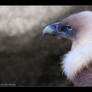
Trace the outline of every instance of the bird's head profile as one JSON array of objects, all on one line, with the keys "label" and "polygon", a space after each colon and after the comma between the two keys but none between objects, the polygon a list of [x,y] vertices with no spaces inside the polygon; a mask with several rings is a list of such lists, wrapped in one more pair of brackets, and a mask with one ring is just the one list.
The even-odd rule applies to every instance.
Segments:
[{"label": "bird's head profile", "polygon": [[61,21],[47,26],[43,31],[43,35],[50,35],[59,36],[59,37],[68,39],[72,41],[72,44],[71,51],[70,51],[66,54],[64,59],[63,62],[63,69],[65,73],[69,79],[73,80],[78,72],[80,72],[85,66],[86,68],[91,61],[92,63],[92,56],[91,58],[92,50],[92,12],[90,11],[84,11],[77,13],[73,14],[68,17],[67,17]]},{"label": "bird's head profile", "polygon": [[[47,36],[45,35],[59,36],[59,37],[68,39],[72,41],[72,43],[75,43],[76,45],[80,43],[81,41],[81,43],[85,41],[89,41],[87,39],[91,36],[88,35],[91,34],[92,34],[91,27],[92,29],[92,22],[91,24],[92,20],[92,12],[88,11],[85,11],[71,15],[63,20],[59,22],[51,24],[51,25],[46,26],[44,30],[43,31],[43,35]],[[89,36],[89,37],[85,37],[88,36]]]}]

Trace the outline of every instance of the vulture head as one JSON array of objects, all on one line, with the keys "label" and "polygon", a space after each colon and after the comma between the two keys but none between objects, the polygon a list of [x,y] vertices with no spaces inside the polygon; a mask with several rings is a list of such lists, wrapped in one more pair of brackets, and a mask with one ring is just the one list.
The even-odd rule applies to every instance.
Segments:
[{"label": "vulture head", "polygon": [[58,36],[62,38],[65,38],[71,40],[72,44],[71,50],[67,53],[66,53],[62,62],[61,63],[63,64],[62,69],[63,67],[63,71],[67,77],[67,78],[73,82],[75,86],[92,86],[92,12],[90,11],[85,11],[81,12],[73,14],[59,22],[51,24],[44,28],[43,33],[43,35],[47,35]]}]

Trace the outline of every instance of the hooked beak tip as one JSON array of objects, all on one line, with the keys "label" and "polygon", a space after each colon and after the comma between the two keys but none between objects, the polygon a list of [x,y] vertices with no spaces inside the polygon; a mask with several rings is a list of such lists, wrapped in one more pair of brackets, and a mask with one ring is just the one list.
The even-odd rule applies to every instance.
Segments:
[{"label": "hooked beak tip", "polygon": [[52,35],[53,31],[54,31],[50,25],[48,26],[46,26],[43,31],[42,33],[44,36],[48,35]]}]

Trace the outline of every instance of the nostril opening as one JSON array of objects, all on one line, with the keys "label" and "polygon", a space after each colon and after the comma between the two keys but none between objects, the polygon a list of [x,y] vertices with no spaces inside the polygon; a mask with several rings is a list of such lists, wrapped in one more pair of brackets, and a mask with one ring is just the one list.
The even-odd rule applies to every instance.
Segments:
[{"label": "nostril opening", "polygon": [[61,27],[60,30],[61,31],[65,31],[65,27]]}]

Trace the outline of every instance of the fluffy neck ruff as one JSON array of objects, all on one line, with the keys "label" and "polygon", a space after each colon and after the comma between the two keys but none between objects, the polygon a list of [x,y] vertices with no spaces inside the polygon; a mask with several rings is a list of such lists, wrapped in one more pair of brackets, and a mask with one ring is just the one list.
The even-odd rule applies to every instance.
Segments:
[{"label": "fluffy neck ruff", "polygon": [[72,51],[70,51],[66,54],[62,63],[63,65],[63,70],[66,75],[68,79],[73,80],[78,73],[81,72],[82,69],[89,66],[87,65],[92,62],[92,42],[91,44],[83,45],[76,47],[78,48],[72,49],[70,50]]}]

